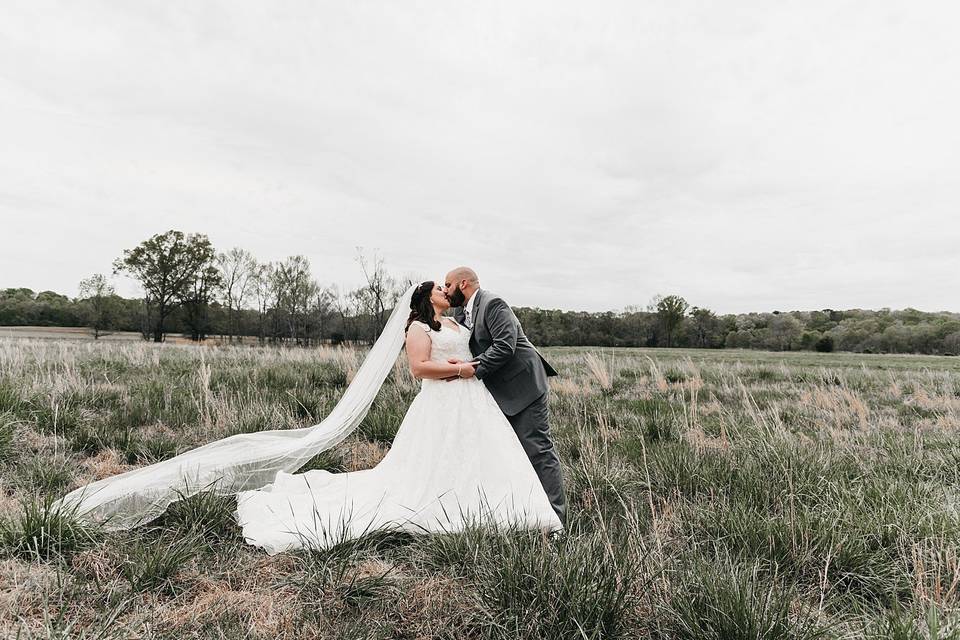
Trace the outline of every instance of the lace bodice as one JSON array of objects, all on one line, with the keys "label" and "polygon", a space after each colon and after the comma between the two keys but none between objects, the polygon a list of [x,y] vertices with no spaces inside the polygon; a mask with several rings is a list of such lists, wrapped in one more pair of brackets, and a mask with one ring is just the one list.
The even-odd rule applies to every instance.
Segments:
[{"label": "lace bodice", "polygon": [[469,329],[461,325],[459,333],[445,323],[441,323],[440,331],[433,330],[426,324],[415,320],[410,326],[416,325],[427,332],[432,341],[431,356],[431,361],[438,362],[446,362],[450,358],[456,358],[469,361],[472,357],[469,347],[469,341],[470,333]]}]

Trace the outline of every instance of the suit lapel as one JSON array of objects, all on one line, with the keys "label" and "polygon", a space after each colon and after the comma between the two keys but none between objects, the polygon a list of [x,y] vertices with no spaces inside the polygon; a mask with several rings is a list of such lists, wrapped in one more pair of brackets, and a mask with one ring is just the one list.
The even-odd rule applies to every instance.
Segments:
[{"label": "suit lapel", "polygon": [[484,318],[483,313],[485,309],[485,301],[484,290],[481,289],[475,292],[473,301],[472,299],[473,308],[471,313],[472,321],[472,325],[471,332],[474,332],[481,318]]},{"label": "suit lapel", "polygon": [[476,329],[482,317],[483,291],[482,289],[475,292],[474,297],[470,302],[473,306],[471,314],[472,318],[472,325],[470,328],[470,333],[469,344],[473,355],[477,355],[482,351],[476,337],[477,334]]}]

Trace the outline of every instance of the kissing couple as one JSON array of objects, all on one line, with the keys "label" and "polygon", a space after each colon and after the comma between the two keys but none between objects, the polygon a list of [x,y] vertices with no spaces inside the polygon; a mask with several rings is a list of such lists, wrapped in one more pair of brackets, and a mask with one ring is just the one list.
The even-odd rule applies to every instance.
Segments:
[{"label": "kissing couple", "polygon": [[[475,270],[461,266],[449,272],[442,284],[429,281],[410,287],[399,301],[379,337],[336,406],[324,420],[313,427],[236,434],[157,463],[84,485],[60,499],[110,529],[125,529],[156,518],[172,502],[202,490],[237,496],[235,516],[246,542],[271,554],[300,547],[326,548],[375,530],[396,529],[417,533],[453,532],[478,523],[538,529],[547,533],[563,531],[566,506],[560,465],[548,424],[548,377],[557,374],[526,337],[515,314],[503,299],[481,287]],[[374,468],[336,474],[322,469],[296,472],[311,457],[336,445],[358,427],[395,362],[401,347],[405,347],[409,369],[421,383],[384,458]],[[454,307],[453,319],[444,315]]]}]

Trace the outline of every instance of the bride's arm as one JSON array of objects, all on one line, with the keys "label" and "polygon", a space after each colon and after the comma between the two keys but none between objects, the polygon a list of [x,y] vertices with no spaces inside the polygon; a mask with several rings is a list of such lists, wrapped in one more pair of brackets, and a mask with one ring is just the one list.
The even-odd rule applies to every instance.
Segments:
[{"label": "bride's arm", "polygon": [[462,365],[430,361],[432,343],[425,330],[412,324],[407,333],[406,342],[406,349],[411,372],[416,379],[441,379],[453,377],[457,377]]}]

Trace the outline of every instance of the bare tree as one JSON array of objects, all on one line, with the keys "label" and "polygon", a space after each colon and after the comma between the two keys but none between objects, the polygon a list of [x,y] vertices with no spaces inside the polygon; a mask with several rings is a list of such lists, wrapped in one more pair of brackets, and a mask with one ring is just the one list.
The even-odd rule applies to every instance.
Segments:
[{"label": "bare tree", "polygon": [[312,300],[319,290],[319,285],[313,280],[308,259],[300,254],[287,258],[276,265],[271,278],[276,309],[285,327],[286,336],[301,344],[306,337],[306,319]]},{"label": "bare tree", "polygon": [[253,294],[257,303],[258,321],[258,338],[261,344],[266,340],[266,328],[269,310],[275,303],[273,284],[273,273],[276,266],[271,262],[255,264],[253,268]]},{"label": "bare tree", "polygon": [[334,307],[334,295],[329,289],[318,287],[314,295],[311,305],[307,330],[307,335],[321,340],[331,315],[335,314]]},{"label": "bare tree", "polygon": [[227,252],[217,254],[217,264],[221,274],[221,284],[222,300],[228,311],[228,333],[232,343],[234,336],[240,334],[239,321],[245,302],[254,293],[257,263],[252,253],[239,247],[235,247]]},{"label": "bare tree", "polygon": [[339,286],[335,285],[330,289],[331,297],[331,303],[334,310],[340,318],[342,331],[342,336],[331,336],[336,343],[342,340],[348,341],[357,339],[356,322],[357,324],[357,313],[355,309],[355,298],[352,292],[343,291]]},{"label": "bare tree", "polygon": [[374,341],[381,332],[386,321],[387,312],[392,309],[403,292],[402,283],[388,274],[385,268],[383,258],[375,253],[369,261],[364,255],[361,247],[357,247],[357,258],[365,279],[365,284],[354,292],[360,305],[371,317],[371,341]]}]

